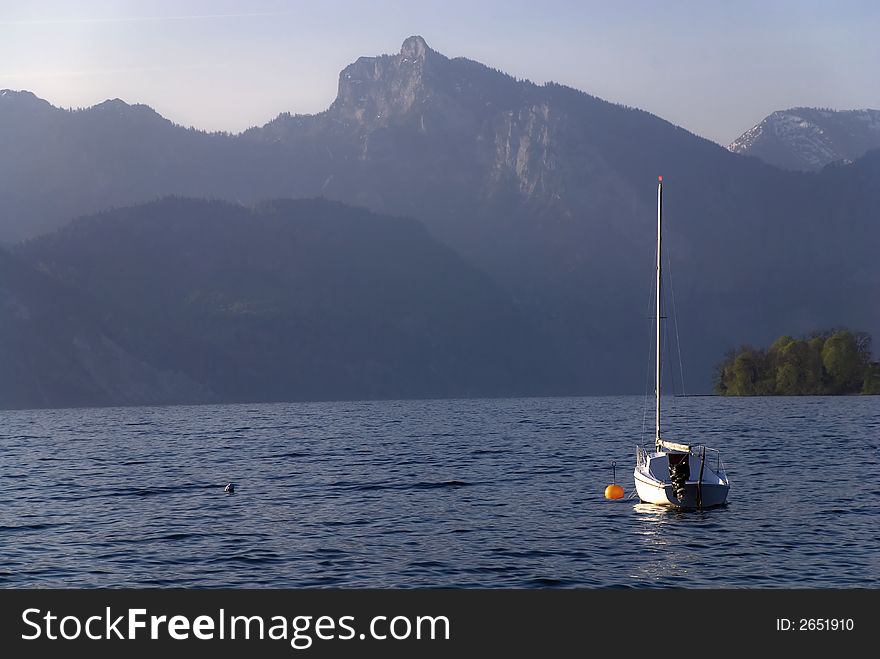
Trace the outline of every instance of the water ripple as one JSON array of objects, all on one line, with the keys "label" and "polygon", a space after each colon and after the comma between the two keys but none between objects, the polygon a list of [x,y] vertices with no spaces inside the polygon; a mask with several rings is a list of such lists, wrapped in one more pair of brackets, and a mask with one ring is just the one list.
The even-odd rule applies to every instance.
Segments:
[{"label": "water ripple", "polygon": [[[676,398],[665,416],[681,436],[700,437],[721,449],[733,485],[728,506],[710,511],[678,512],[625,500],[610,503],[601,496],[612,477],[611,460],[617,461],[617,481],[632,491],[631,460],[642,431],[643,399],[634,397],[368,402],[88,409],[1,412],[0,469],[6,494],[0,501],[0,585],[7,587],[207,587],[704,588],[879,587],[874,505],[880,411],[870,397],[771,399]],[[222,492],[228,482],[236,483],[235,495]]]}]

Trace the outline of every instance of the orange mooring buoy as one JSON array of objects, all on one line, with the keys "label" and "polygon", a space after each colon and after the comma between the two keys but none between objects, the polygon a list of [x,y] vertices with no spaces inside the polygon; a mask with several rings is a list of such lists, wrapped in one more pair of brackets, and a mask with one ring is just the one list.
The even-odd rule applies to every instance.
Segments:
[{"label": "orange mooring buoy", "polygon": [[[624,497],[624,488],[620,485],[613,482],[612,484],[608,485],[605,489],[604,495],[606,499],[615,500],[620,499]],[[612,462],[613,476],[612,480],[616,480],[616,462]]]},{"label": "orange mooring buoy", "polygon": [[624,498],[624,489],[621,485],[617,484],[611,484],[606,487],[605,492],[605,498],[614,500]]}]

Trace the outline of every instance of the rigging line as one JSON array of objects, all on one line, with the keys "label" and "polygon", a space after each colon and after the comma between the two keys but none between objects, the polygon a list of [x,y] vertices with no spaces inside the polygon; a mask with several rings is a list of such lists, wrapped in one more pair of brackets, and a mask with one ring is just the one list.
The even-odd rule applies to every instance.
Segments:
[{"label": "rigging line", "polygon": [[[669,324],[668,322],[663,325],[662,339],[664,356],[668,356],[671,355],[671,350],[669,344],[670,339],[669,332]],[[670,401],[674,406],[674,401],[676,389],[676,385],[674,368],[670,368],[668,372],[672,390],[672,400]],[[666,360],[661,361],[661,376],[662,374],[662,365]],[[665,293],[662,300],[665,306]]]},{"label": "rigging line", "polygon": [[683,371],[683,364],[681,352],[681,344],[679,334],[679,327],[677,319],[677,313],[674,294],[674,290],[671,272],[671,259],[667,250],[667,276],[669,284],[673,316],[673,321],[675,333],[675,339],[680,369],[681,395],[685,395],[685,389]]},{"label": "rigging line", "polygon": [[[648,357],[644,381],[645,381],[645,394],[643,400],[643,419],[641,435],[643,443],[647,441],[647,419],[649,411],[649,401],[651,381],[650,364],[650,354],[651,356],[650,340],[649,339]],[[650,337],[650,328],[648,333]]]},{"label": "rigging line", "polygon": [[[672,395],[666,395],[665,402],[667,413],[675,409],[677,413],[676,388],[676,384],[674,367],[664,369],[671,358],[669,316],[661,316],[661,319],[667,322],[662,323],[661,334],[661,344],[658,348],[666,359],[661,360],[661,383],[664,376],[669,380]],[[661,284],[661,307],[665,310],[669,305],[666,299],[666,287]],[[670,274],[666,273],[667,279]]]},{"label": "rigging line", "polygon": [[[656,302],[655,290],[656,284],[652,279],[652,283],[649,290],[649,299],[645,307],[647,312],[648,326],[648,343],[646,364],[645,385],[645,392],[643,408],[642,441],[645,444],[647,440],[647,429],[646,431],[651,381],[651,367],[653,363],[651,359],[652,355],[653,335],[651,331],[652,322],[654,318],[653,312]],[[654,266],[656,267],[656,256]]]},{"label": "rigging line", "polygon": [[[670,382],[672,395],[665,396],[667,416],[673,415],[678,416],[681,412],[681,407],[676,395],[676,379],[674,366],[670,366],[665,373],[668,373],[668,379]],[[662,341],[663,355],[671,357],[671,348],[670,343],[672,340],[669,325],[668,315],[667,322],[663,324]],[[664,373],[662,363],[661,364],[661,377]],[[665,295],[663,295],[663,303],[666,304]]]},{"label": "rigging line", "polygon": [[[672,318],[675,334],[675,345],[679,363],[681,394],[683,398],[686,394],[685,389],[683,369],[683,362],[681,348],[681,343],[679,333],[679,324],[677,318],[677,309],[675,301],[674,290],[671,268],[671,258],[668,250],[667,253],[667,273],[672,309]],[[683,410],[682,420],[685,427],[691,428],[691,418],[688,405],[683,405],[679,407]]]}]

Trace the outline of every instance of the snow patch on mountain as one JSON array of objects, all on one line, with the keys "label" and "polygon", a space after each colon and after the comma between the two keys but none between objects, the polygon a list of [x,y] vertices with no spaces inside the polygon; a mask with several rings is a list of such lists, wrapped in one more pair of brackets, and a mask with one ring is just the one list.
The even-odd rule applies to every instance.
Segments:
[{"label": "snow patch on mountain", "polygon": [[850,162],[864,155],[866,151],[880,147],[880,110],[861,110],[837,111],[805,107],[773,112],[761,122],[744,133],[727,147],[730,151],[746,155],[754,155],[771,164],[787,169],[815,171],[833,162]]}]

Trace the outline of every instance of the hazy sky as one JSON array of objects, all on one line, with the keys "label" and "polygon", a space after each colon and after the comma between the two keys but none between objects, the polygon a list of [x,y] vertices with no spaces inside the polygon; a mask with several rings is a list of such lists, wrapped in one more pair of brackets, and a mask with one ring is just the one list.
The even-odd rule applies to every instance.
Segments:
[{"label": "hazy sky", "polygon": [[399,0],[360,2],[340,0],[238,0],[46,1],[0,0],[0,88],[26,89],[60,107],[83,107],[111,98],[148,104],[176,123],[211,130],[237,131],[268,121],[282,111],[313,113],[325,109],[335,97],[338,72],[360,56],[397,52],[406,36],[421,34],[431,47],[451,57],[464,56],[538,83],[553,80],[615,102],[641,108],[724,145],[774,110],[806,105],[840,109],[880,107],[880,2],[767,0],[631,2],[481,0]]}]

